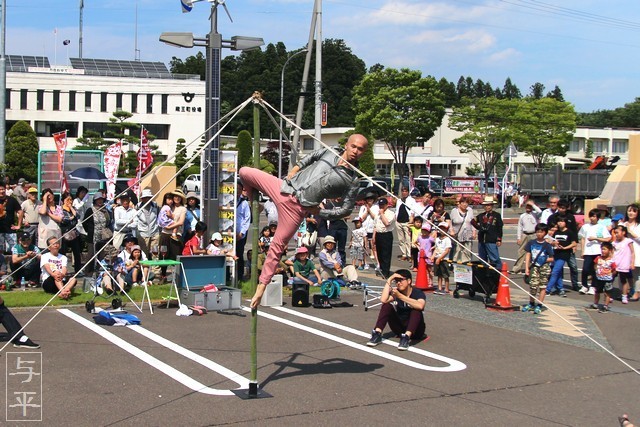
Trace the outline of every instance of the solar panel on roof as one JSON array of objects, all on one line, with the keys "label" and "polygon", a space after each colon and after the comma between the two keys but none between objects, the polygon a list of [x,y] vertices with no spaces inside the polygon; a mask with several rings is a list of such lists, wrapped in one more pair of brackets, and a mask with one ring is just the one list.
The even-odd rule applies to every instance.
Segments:
[{"label": "solar panel on roof", "polygon": [[35,56],[9,55],[6,56],[7,62],[7,71],[24,71],[30,67],[50,67],[49,61],[47,57]]}]

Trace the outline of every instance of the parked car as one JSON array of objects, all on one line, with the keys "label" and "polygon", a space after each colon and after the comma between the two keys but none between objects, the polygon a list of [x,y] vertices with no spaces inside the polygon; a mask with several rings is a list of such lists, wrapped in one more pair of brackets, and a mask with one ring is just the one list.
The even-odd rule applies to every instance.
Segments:
[{"label": "parked car", "polygon": [[424,194],[428,190],[436,197],[441,197],[444,195],[442,187],[438,181],[425,179],[421,178],[414,179],[415,187],[420,189]]},{"label": "parked car", "polygon": [[194,192],[198,193],[202,187],[201,184],[201,178],[200,174],[192,174],[187,177],[183,183],[182,189],[185,194],[189,192]]}]

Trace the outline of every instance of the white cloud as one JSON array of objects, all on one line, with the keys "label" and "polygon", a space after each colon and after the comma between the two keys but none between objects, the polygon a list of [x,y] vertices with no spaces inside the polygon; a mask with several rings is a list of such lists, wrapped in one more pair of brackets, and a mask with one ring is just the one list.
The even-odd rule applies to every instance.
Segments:
[{"label": "white cloud", "polygon": [[493,63],[500,62],[505,62],[514,59],[516,59],[521,56],[521,52],[513,48],[508,48],[494,53],[489,56],[489,60]]},{"label": "white cloud", "polygon": [[496,45],[496,38],[491,34],[482,30],[471,30],[458,33],[452,30],[434,31],[425,31],[408,38],[412,42],[422,44],[436,44],[445,45],[447,50],[453,48],[459,50],[464,50],[471,53],[485,51]]},{"label": "white cloud", "polygon": [[449,20],[453,18],[457,20],[476,19],[484,15],[486,10],[478,7],[466,8],[460,8],[444,3],[429,3],[425,2],[411,3],[392,0],[380,8],[369,15],[368,20],[369,24],[428,24],[443,19]]}]

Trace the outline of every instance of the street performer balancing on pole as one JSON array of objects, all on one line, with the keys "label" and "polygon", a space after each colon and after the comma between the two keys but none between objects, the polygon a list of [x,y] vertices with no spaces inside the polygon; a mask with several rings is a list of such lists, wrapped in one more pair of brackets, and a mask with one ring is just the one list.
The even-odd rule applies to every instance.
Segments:
[{"label": "street performer balancing on pole", "polygon": [[[254,296],[251,301],[251,308],[256,309],[259,305],[266,287],[270,283],[283,253],[307,213],[311,213],[325,219],[339,219],[350,215],[354,206],[359,188],[359,176],[351,166],[357,167],[358,161],[368,146],[368,140],[361,134],[353,134],[349,138],[342,153],[339,157],[326,148],[315,151],[306,156],[292,169],[284,180],[254,168],[244,167],[240,169],[239,174],[245,188],[253,195],[252,189],[257,189],[267,194],[277,207],[278,215],[278,225],[267,254]],[[342,198],[342,205],[331,209],[323,209],[318,206],[325,199],[336,199]]]}]

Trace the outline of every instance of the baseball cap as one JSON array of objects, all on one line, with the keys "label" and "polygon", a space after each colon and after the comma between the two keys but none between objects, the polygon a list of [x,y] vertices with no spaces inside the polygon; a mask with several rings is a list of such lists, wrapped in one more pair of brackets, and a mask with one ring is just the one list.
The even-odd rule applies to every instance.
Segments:
[{"label": "baseball cap", "polygon": [[29,193],[38,193],[38,191],[36,187],[31,187],[26,191]]},{"label": "baseball cap", "polygon": [[612,217],[613,222],[614,221],[620,221],[624,220],[624,215],[620,213],[617,214]]}]

